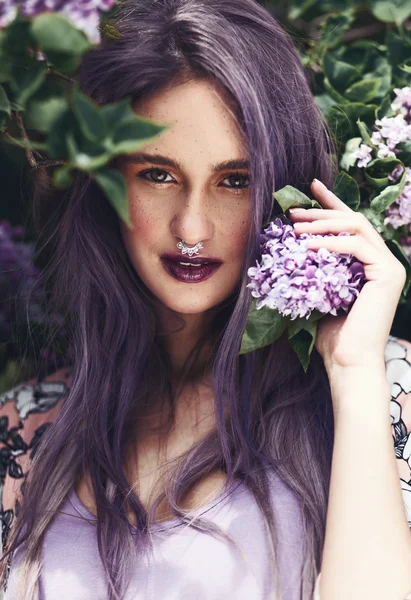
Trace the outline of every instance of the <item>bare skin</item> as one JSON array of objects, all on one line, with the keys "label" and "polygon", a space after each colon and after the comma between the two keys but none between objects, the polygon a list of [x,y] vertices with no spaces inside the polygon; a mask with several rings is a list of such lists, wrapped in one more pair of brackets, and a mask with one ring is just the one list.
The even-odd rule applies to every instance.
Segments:
[{"label": "bare skin", "polygon": [[[178,162],[178,169],[153,160],[127,157],[121,168],[127,182],[133,231],[121,222],[123,240],[133,266],[145,284],[164,306],[186,319],[186,327],[177,333],[173,332],[178,322],[160,307],[158,316],[174,372],[177,375],[194,346],[209,325],[213,308],[229,297],[238,284],[244,259],[245,244],[250,215],[249,168],[227,168],[217,171],[214,166],[225,161],[247,161],[247,156],[229,100],[209,82],[199,80],[170,88],[134,107],[137,115],[173,126],[155,141],[144,145],[137,154],[156,154]],[[165,472],[164,461],[176,458],[215,428],[214,398],[208,375],[183,390],[177,401],[175,425],[165,439],[146,431],[151,422],[157,424],[162,417],[155,407],[135,433],[135,445],[130,449],[127,467],[128,479],[134,485],[143,504],[148,510],[153,499],[161,491],[161,477]],[[160,257],[163,252],[177,252],[176,244],[182,239],[191,247],[201,240],[204,245],[199,256],[215,256],[224,262],[211,278],[200,283],[188,284],[176,280],[164,270]],[[215,470],[198,482],[187,494],[182,504],[186,508],[196,508],[209,502],[222,491],[227,476],[222,470]],[[95,515],[95,505],[85,481],[79,481],[75,489],[83,503]],[[167,520],[173,516],[164,502],[155,515],[160,520]],[[207,361],[209,348],[202,355],[203,362]]]}]

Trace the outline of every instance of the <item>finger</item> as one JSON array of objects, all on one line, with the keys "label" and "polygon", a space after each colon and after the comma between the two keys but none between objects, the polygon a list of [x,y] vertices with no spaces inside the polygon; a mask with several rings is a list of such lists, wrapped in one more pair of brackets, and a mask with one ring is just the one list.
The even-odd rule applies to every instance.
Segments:
[{"label": "finger", "polygon": [[349,213],[355,212],[349,207],[341,200],[319,180],[314,179],[310,187],[314,194],[320,202],[320,204],[326,208],[336,209],[346,212],[344,213],[351,212]]},{"label": "finger", "polygon": [[347,218],[347,213],[343,211],[327,209],[319,209],[317,208],[305,209],[293,209],[293,212],[289,211],[290,216],[293,220],[297,221],[304,220],[310,221],[318,219]]},{"label": "finger", "polygon": [[374,244],[376,248],[381,249],[381,244],[386,245],[381,237],[368,221],[361,219],[346,218],[319,220],[311,222],[299,222],[294,224],[294,230],[297,236],[303,233],[316,234],[331,233],[337,235],[342,232],[347,232],[351,235],[362,235],[369,243]]},{"label": "finger", "polygon": [[304,240],[306,247],[312,250],[317,250],[321,248],[325,248],[330,252],[335,252],[341,254],[350,254],[366,265],[373,265],[379,263],[383,263],[387,260],[375,246],[366,242],[362,236],[356,235],[348,236],[322,237]]}]

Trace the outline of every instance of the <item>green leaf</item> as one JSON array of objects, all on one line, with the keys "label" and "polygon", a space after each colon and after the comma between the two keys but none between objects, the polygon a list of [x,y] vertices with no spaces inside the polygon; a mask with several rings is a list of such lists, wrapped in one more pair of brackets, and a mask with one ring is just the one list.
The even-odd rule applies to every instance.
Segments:
[{"label": "green leaf", "polygon": [[346,142],[345,149],[341,158],[340,163],[340,167],[345,170],[349,172],[350,167],[353,167],[358,159],[352,155],[358,150],[358,149],[363,140],[361,137],[354,137]]},{"label": "green leaf", "polygon": [[337,58],[334,51],[329,51],[325,53],[323,60],[323,69],[330,83],[339,93],[344,94],[344,93],[348,86],[355,82],[361,75],[361,69]]},{"label": "green leaf", "polygon": [[256,305],[256,299],[253,297],[249,312],[241,343],[240,354],[244,354],[266,346],[272,343],[280,337],[286,329],[286,320],[278,311],[265,307],[257,310]]},{"label": "green leaf", "polygon": [[386,34],[387,56],[393,70],[393,77],[397,87],[410,86],[410,76],[398,67],[411,57],[411,40],[404,35],[404,36],[399,35],[387,27]]},{"label": "green leaf", "polygon": [[324,116],[327,117],[328,112],[332,105],[333,106],[337,104],[336,100],[327,94],[321,94],[314,97],[318,107],[319,107]]},{"label": "green leaf", "polygon": [[128,198],[126,182],[124,178],[118,170],[105,168],[92,173],[92,176],[95,180],[119,216],[129,228],[133,228],[128,209]]},{"label": "green leaf", "polygon": [[60,53],[69,56],[81,56],[92,47],[91,43],[83,32],[76,28],[68,18],[61,14],[44,12],[32,18],[31,25],[31,34],[44,52],[48,55],[49,52],[54,53]]},{"label": "green leaf", "polygon": [[320,29],[321,37],[318,41],[320,44],[329,47],[333,47],[338,44],[343,33],[348,30],[354,19],[354,12],[351,10],[345,10],[347,11],[328,14],[320,24]]},{"label": "green leaf", "polygon": [[140,117],[135,117],[134,121],[130,121],[122,124],[116,128],[110,141],[111,151],[115,154],[120,154],[132,152],[136,150],[145,144],[156,139],[158,135],[171,127],[171,125],[164,125],[156,123]]},{"label": "green leaf", "polygon": [[409,60],[405,61],[403,65],[399,65],[399,68],[402,70],[407,73],[411,73],[411,59],[407,59]]},{"label": "green leaf", "polygon": [[405,185],[406,178],[406,174],[405,169],[398,184],[391,185],[386,188],[377,196],[370,202],[370,207],[374,212],[379,213],[385,210],[395,202],[402,192]]},{"label": "green leaf", "polygon": [[363,123],[359,118],[357,121],[357,125],[363,140],[365,144],[369,146],[374,149],[376,149],[376,145],[372,142],[369,131],[365,123]]},{"label": "green leaf", "polygon": [[358,210],[360,203],[360,193],[358,185],[355,179],[348,174],[344,171],[340,171],[335,179],[333,191],[335,195],[354,211]]},{"label": "green leaf", "polygon": [[322,208],[320,204],[315,200],[311,199],[303,193],[291,185],[287,185],[282,188],[274,192],[273,195],[274,197],[280,205],[284,214],[289,208],[295,207],[310,208]]},{"label": "green leaf", "polygon": [[71,110],[68,108],[63,112],[57,116],[55,120],[47,138],[47,153],[50,158],[65,160],[69,157],[67,142],[67,134],[71,132],[76,132],[78,125]]},{"label": "green leaf", "polygon": [[371,5],[371,11],[374,16],[381,21],[386,22],[394,22],[398,25],[402,24],[411,14],[411,5],[409,0],[372,0]]},{"label": "green leaf", "polygon": [[104,112],[100,106],[84,94],[78,88],[74,87],[71,92],[71,106],[80,128],[84,136],[92,142],[101,140],[108,134],[106,121],[104,116]]},{"label": "green leaf", "polygon": [[411,166],[411,141],[406,141],[408,142],[402,142],[398,144],[396,148],[398,152],[397,157],[404,165]]},{"label": "green leaf", "polygon": [[128,96],[115,103],[108,103],[101,107],[104,115],[105,120],[110,130],[117,128],[119,125],[134,119],[136,116],[134,112],[131,107],[132,98]]},{"label": "green leaf", "polygon": [[384,224],[384,220],[385,216],[383,213],[376,214],[371,208],[367,207],[361,207],[357,210],[364,215],[383,237],[385,241],[386,240],[391,239],[398,234],[390,224]]},{"label": "green leaf", "polygon": [[372,79],[364,79],[353,84],[345,91],[345,95],[350,101],[355,102],[360,102],[367,103],[374,99],[382,85],[382,78],[374,78]]},{"label": "green leaf", "polygon": [[384,116],[391,117],[395,114],[391,107],[392,100],[391,99],[391,89],[384,97],[381,102],[380,106],[376,108],[375,115],[375,120],[380,119],[382,119]]},{"label": "green leaf", "polygon": [[30,102],[25,115],[25,121],[27,128],[36,130],[41,132],[48,133],[51,129],[55,121],[64,113],[67,108],[67,103],[65,99],[57,96],[52,96],[47,99],[35,101],[33,100]]},{"label": "green leaf", "polygon": [[288,339],[291,346],[296,353],[305,372],[307,372],[310,360],[310,356],[315,344],[317,332],[318,320],[325,315],[317,311],[313,311],[308,319],[304,318],[300,318],[288,321]]},{"label": "green leaf", "polygon": [[407,255],[402,247],[397,240],[392,239],[385,242],[390,250],[398,260],[402,263],[406,270],[406,282],[402,291],[402,296],[406,296],[408,292],[411,282],[411,265]]},{"label": "green leaf", "polygon": [[54,171],[52,176],[52,180],[54,185],[59,188],[66,188],[72,185],[73,179],[71,172],[71,165],[63,165]]},{"label": "green leaf", "polygon": [[47,67],[43,62],[32,60],[24,68],[14,69],[12,71],[12,79],[10,82],[10,87],[14,95],[14,101],[24,108],[30,98],[34,95],[44,82],[47,76]]},{"label": "green leaf", "polygon": [[1,84],[0,86],[0,114],[7,115],[9,118],[11,115],[11,105],[3,86]]},{"label": "green leaf", "polygon": [[[335,101],[334,105],[336,104],[343,105],[349,101],[342,94],[336,90],[335,89],[329,81],[327,77],[325,75],[323,82],[324,88],[329,96],[331,98]],[[327,113],[329,112],[328,110]]]},{"label": "green leaf", "polygon": [[364,175],[374,188],[382,190],[391,184],[388,176],[396,166],[403,164],[398,158],[392,157],[386,157],[384,158],[377,158],[370,161],[366,166],[364,170]]},{"label": "green leaf", "polygon": [[288,18],[292,21],[299,18],[303,17],[306,12],[316,4],[316,0],[293,0],[290,4],[288,8]]},{"label": "green leaf", "polygon": [[344,145],[348,139],[355,137],[358,132],[357,120],[359,119],[365,122],[374,122],[374,118],[376,105],[372,104],[367,105],[360,103],[348,103],[341,106],[332,106],[328,115],[328,122],[335,136],[337,142]]}]

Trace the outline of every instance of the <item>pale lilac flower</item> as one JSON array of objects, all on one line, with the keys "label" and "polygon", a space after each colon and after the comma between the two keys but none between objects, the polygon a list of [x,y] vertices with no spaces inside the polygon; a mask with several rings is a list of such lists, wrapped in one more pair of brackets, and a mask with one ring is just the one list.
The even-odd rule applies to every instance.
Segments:
[{"label": "pale lilac flower", "polygon": [[380,128],[381,135],[385,138],[386,144],[390,150],[393,150],[399,143],[411,140],[411,127],[407,122],[402,114],[398,114],[393,117],[384,117],[375,121],[375,125]]},{"label": "pale lilac flower", "polygon": [[404,170],[404,167],[401,165],[397,165],[393,170],[388,176],[389,181],[393,182],[397,182],[400,178]]},{"label": "pale lilac flower", "polygon": [[365,167],[372,159],[371,155],[372,149],[372,148],[364,143],[362,143],[359,147],[353,154],[354,157],[359,159],[358,163],[357,164],[358,167]]},{"label": "pale lilac flower", "polygon": [[75,26],[86,34],[92,43],[97,44],[101,41],[100,33],[98,29],[101,17],[101,12],[109,11],[115,4],[117,0],[22,0],[18,1],[14,0],[0,0],[0,28],[7,26],[15,17],[19,8],[22,15],[26,17],[32,17],[44,12],[55,12],[65,15]]},{"label": "pale lilac flower", "polygon": [[[366,281],[363,265],[350,254],[338,254],[322,248],[316,251],[307,248],[305,240],[315,238],[334,237],[332,233],[324,236],[302,234],[297,238],[292,225],[284,224],[280,218],[276,218],[261,234],[261,260],[256,262],[257,267],[250,267],[247,272],[251,282],[246,286],[251,289],[251,295],[257,299],[255,308],[260,309],[265,306],[276,310],[284,316],[290,316],[291,320],[301,317],[308,319],[313,309],[323,313],[336,315],[338,309],[348,311]],[[338,235],[349,235],[346,231]]]},{"label": "pale lilac flower", "polygon": [[16,2],[13,0],[0,0],[0,28],[4,28],[8,26],[15,18],[17,16],[18,10]]},{"label": "pale lilac flower", "polygon": [[395,111],[400,111],[406,120],[409,121],[411,117],[411,87],[406,87],[402,88],[394,88],[394,91],[397,97],[391,104],[391,108]]},{"label": "pale lilac flower", "polygon": [[395,157],[396,155],[394,151],[389,149],[387,145],[381,142],[378,146],[379,148],[377,152],[377,157],[380,158],[390,157],[389,156]]},{"label": "pale lilac flower", "polygon": [[380,131],[373,131],[371,135],[371,140],[374,145],[378,146],[382,141],[382,136]]},{"label": "pale lilac flower", "polygon": [[411,184],[404,185],[404,189],[399,197],[385,212],[384,224],[390,224],[395,229],[396,229],[403,225],[411,225]]}]

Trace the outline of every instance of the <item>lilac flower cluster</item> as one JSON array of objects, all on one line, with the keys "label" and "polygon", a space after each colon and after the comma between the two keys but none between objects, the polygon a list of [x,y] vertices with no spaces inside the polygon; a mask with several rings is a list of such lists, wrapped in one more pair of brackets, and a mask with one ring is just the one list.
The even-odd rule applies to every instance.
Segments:
[{"label": "lilac flower cluster", "polygon": [[[391,117],[385,117],[376,120],[374,126],[375,130],[372,132],[371,141],[377,148],[376,153],[376,158],[396,157],[400,150],[397,146],[403,142],[411,141],[411,87],[406,87],[402,88],[394,88],[396,97],[390,105],[396,116]],[[372,159],[373,148],[363,142],[353,154],[353,157],[358,159],[357,166],[361,168],[366,166]]]},{"label": "lilac flower cluster", "polygon": [[[405,185],[402,192],[398,198],[385,212],[384,224],[390,224],[396,229],[403,225],[407,225],[411,233],[411,168],[405,166]],[[388,178],[392,182],[397,182],[404,172],[404,168],[402,165],[398,165],[391,173]]]},{"label": "lilac flower cluster", "polygon": [[[374,128],[371,137],[372,142],[378,150],[375,150],[363,142],[352,156],[357,159],[357,167],[363,168],[374,158],[396,157],[400,151],[399,144],[411,141],[411,86],[402,88],[394,88],[396,97],[390,106],[396,115],[392,117],[384,117],[375,121]],[[384,224],[389,224],[395,229],[407,224],[411,234],[411,168],[405,166],[405,187],[398,198],[385,212]],[[389,175],[389,181],[393,183],[397,182],[403,173],[404,169],[403,165],[397,165]],[[371,156],[374,151],[376,156]]]},{"label": "lilac flower cluster", "polygon": [[113,7],[117,0],[0,0],[0,28],[4,28],[14,20],[19,12],[26,17],[32,17],[43,12],[56,12],[65,15],[75,26],[86,34],[92,43],[98,44],[101,40],[98,28],[101,16],[101,12],[107,11]]},{"label": "lilac flower cluster", "polygon": [[[248,268],[248,275],[251,281],[247,286],[251,291],[252,296],[257,298],[256,308],[260,309],[265,306],[276,310],[284,316],[290,316],[291,320],[302,317],[309,318],[313,310],[336,316],[338,309],[343,309],[346,313],[360,292],[366,281],[363,264],[359,262],[350,254],[338,254],[323,248],[313,250],[307,247],[305,240],[333,236],[333,233],[321,236],[304,233],[297,237],[292,225],[286,224],[278,217],[266,228],[260,238],[261,254],[261,262],[256,262],[257,266]],[[346,231],[337,235],[350,235]]]}]

